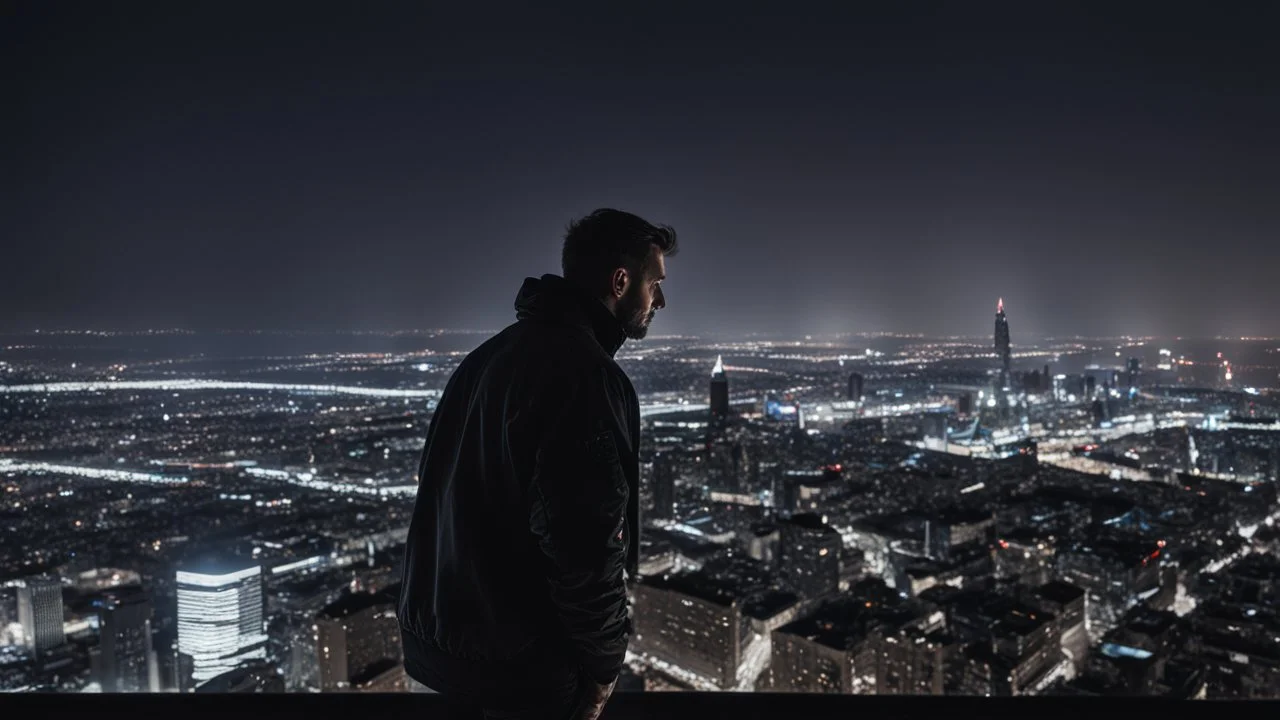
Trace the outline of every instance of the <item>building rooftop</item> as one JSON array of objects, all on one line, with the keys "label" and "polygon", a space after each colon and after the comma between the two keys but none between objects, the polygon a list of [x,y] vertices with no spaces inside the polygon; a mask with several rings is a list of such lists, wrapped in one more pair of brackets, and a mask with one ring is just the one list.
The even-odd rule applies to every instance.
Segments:
[{"label": "building rooftop", "polygon": [[950,508],[928,515],[926,519],[939,524],[952,525],[975,524],[994,520],[994,514],[991,510],[984,511],[961,508]]},{"label": "building rooftop", "polygon": [[1267,555],[1253,554],[1239,560],[1228,567],[1223,571],[1226,575],[1241,579],[1276,582],[1280,575],[1280,559]]},{"label": "building rooftop", "polygon": [[1022,608],[1014,608],[1000,617],[998,621],[992,626],[992,633],[993,637],[1023,636],[1032,634],[1054,620],[1056,616],[1051,613],[1030,610]]},{"label": "building rooftop", "polygon": [[1141,605],[1134,608],[1123,621],[1122,628],[1130,632],[1148,636],[1154,636],[1163,634],[1175,625],[1178,620],[1177,615],[1171,612],[1154,610]]},{"label": "building rooftop", "polygon": [[641,584],[652,588],[677,592],[687,596],[727,607],[742,597],[744,593],[737,583],[730,579],[707,575],[699,571],[693,571],[675,574],[644,577]]},{"label": "building rooftop", "polygon": [[774,593],[785,593],[787,588],[781,585],[775,573],[757,560],[730,552],[723,552],[708,560],[699,570],[644,578],[642,582],[645,586],[673,591],[721,605],[727,606],[736,601],[742,605],[757,598],[767,598]]},{"label": "building rooftop", "polygon": [[1084,596],[1084,590],[1072,584],[1060,581],[1052,581],[1035,589],[1035,593],[1047,600],[1061,604],[1067,604],[1080,599]]},{"label": "building rooftop", "polygon": [[836,530],[828,524],[823,522],[821,516],[815,513],[798,513],[793,515],[788,519],[781,521],[779,524],[784,526],[789,525],[829,534],[839,534]]},{"label": "building rooftop", "polygon": [[838,650],[850,650],[877,631],[886,634],[895,632],[919,616],[918,612],[903,606],[889,606],[847,598],[843,598],[817,610],[812,614],[782,627],[777,632],[801,637]]},{"label": "building rooftop", "polygon": [[372,663],[350,678],[350,686],[355,687],[363,685],[377,678],[387,672],[402,665],[402,661],[395,658],[383,658]]},{"label": "building rooftop", "polygon": [[824,603],[805,616],[780,628],[777,632],[802,637],[838,650],[850,650],[874,632],[893,633],[926,614],[926,608],[916,603],[901,600],[897,594],[877,579],[858,583],[846,594],[837,599]]},{"label": "building rooftop", "polygon": [[774,617],[785,610],[794,606],[799,602],[799,596],[793,592],[781,590],[770,590],[755,595],[742,603],[742,611],[744,615],[755,619],[764,620]]},{"label": "building rooftop", "polygon": [[1118,563],[1125,567],[1131,567],[1139,564],[1147,557],[1158,550],[1156,543],[1151,541],[1126,540],[1115,538],[1098,537],[1091,540],[1086,540],[1075,544],[1069,548],[1062,550],[1064,554],[1095,557],[1104,562]]},{"label": "building rooftop", "polygon": [[393,604],[391,599],[386,597],[385,593],[348,593],[320,611],[319,616],[331,619],[340,619],[373,607]]},{"label": "building rooftop", "polygon": [[191,558],[180,563],[177,567],[178,572],[195,573],[212,576],[224,576],[259,567],[260,563],[252,558],[227,556],[202,556]]}]

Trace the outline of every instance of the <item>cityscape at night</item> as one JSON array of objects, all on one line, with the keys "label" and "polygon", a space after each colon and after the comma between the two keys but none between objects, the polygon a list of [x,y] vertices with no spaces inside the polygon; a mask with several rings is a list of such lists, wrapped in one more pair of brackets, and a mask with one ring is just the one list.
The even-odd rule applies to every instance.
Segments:
[{"label": "cityscape at night", "polygon": [[[642,404],[642,558],[631,589],[635,630],[619,690],[958,695],[1142,694],[1178,698],[1274,698],[1280,688],[1280,504],[1280,339],[1073,338],[1021,345],[1014,298],[1000,299],[991,339],[872,335],[707,342],[694,337],[657,337],[627,344],[617,359],[635,382]],[[407,690],[394,617],[394,599],[425,429],[445,381],[480,333],[441,330],[359,335],[46,332],[3,338],[0,462],[3,508],[0,680],[8,690],[143,692]],[[192,351],[217,344],[233,352]]]},{"label": "cityscape at night", "polygon": [[1280,700],[1280,53],[1280,4],[1006,3],[582,3],[64,2],[9,2],[0,11],[0,51],[12,112],[0,114],[0,229],[0,692],[35,718],[118,713],[268,716],[374,713],[439,718],[442,707],[569,706],[577,719],[647,717],[834,717],[954,713],[1105,711],[1130,700]]}]

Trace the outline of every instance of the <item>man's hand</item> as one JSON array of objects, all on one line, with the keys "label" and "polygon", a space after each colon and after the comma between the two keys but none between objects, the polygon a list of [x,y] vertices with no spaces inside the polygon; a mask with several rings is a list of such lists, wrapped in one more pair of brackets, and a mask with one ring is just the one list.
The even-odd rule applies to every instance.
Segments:
[{"label": "man's hand", "polygon": [[580,678],[585,688],[579,707],[573,716],[573,720],[597,720],[600,716],[615,687],[617,680],[616,678],[607,685],[600,685],[584,673]]}]

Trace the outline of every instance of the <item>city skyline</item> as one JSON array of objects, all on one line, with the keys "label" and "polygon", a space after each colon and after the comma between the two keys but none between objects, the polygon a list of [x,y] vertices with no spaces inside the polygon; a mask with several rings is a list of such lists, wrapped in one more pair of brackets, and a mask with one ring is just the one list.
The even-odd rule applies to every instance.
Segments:
[{"label": "city skyline", "polygon": [[1022,333],[1047,335],[1276,336],[1280,288],[1269,275],[1280,262],[1273,174],[1280,103],[1266,29],[1276,9],[1259,6],[1214,12],[1077,5],[848,9],[829,15],[693,8],[512,10],[476,21],[459,8],[383,9],[358,14],[255,7],[246,23],[247,6],[162,6],[140,13],[91,4],[19,7],[2,30],[22,112],[5,117],[5,142],[22,182],[0,198],[14,240],[7,258],[17,270],[0,291],[1,329],[162,327],[345,330],[397,327],[501,327],[512,319],[511,302],[522,278],[554,271],[565,223],[600,206],[617,206],[677,228],[684,248],[667,284],[671,305],[654,320],[655,333],[870,332],[983,335],[975,310],[1004,295]]},{"label": "city skyline", "polygon": [[[652,338],[616,357],[636,389],[642,433],[638,481],[640,553],[636,576],[627,582],[635,619],[618,691],[776,692],[930,696],[1146,696],[1219,699],[1275,697],[1280,555],[1280,348],[1261,342],[1030,341],[997,297],[995,331],[970,343],[895,336],[832,342]],[[433,410],[475,336],[317,337],[245,342],[235,336],[33,336],[0,347],[0,484],[5,542],[0,544],[0,690],[57,692],[420,692],[407,668],[395,613],[411,508],[423,478],[414,474]]]},{"label": "city skyline", "polygon": [[[488,327],[384,327],[359,330],[311,330],[283,328],[232,328],[196,329],[180,327],[107,328],[91,329],[80,327],[50,328],[30,328],[0,332],[0,337],[28,335],[88,335],[201,334],[312,334],[325,335],[464,334],[484,335],[498,332],[501,326]],[[815,333],[792,329],[787,331],[737,333],[709,332],[690,334],[655,333],[649,337],[650,341],[690,338],[725,339],[729,337],[753,338],[762,337],[785,341],[796,341],[801,338],[810,339],[816,336],[821,339],[890,336],[982,341],[989,333],[958,334],[913,332],[909,330]],[[1082,332],[1051,334],[1020,327],[1020,335],[1035,342],[1064,338],[1146,340],[1277,340],[1280,335],[1226,335],[1220,334],[1198,336],[1185,334],[1147,335],[1132,333],[1101,335]],[[995,354],[1003,359],[1012,346],[1008,337],[1008,322],[1002,295],[997,300],[997,334]],[[1002,324],[1005,332],[1004,346],[999,345]],[[644,342],[631,339],[631,343]]]}]

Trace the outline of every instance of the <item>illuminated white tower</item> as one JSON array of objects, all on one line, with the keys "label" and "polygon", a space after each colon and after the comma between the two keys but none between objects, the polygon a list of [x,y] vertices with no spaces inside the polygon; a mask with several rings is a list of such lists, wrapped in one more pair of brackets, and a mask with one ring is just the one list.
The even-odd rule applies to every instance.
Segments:
[{"label": "illuminated white tower", "polygon": [[205,568],[200,571],[177,571],[178,651],[193,657],[193,680],[197,685],[234,668],[245,661],[266,658],[266,637],[264,621],[261,566],[242,563],[216,568]]},{"label": "illuminated white tower", "polygon": [[729,416],[729,388],[722,357],[718,356],[717,361],[712,371],[710,391],[710,416],[713,427],[723,426]]}]

